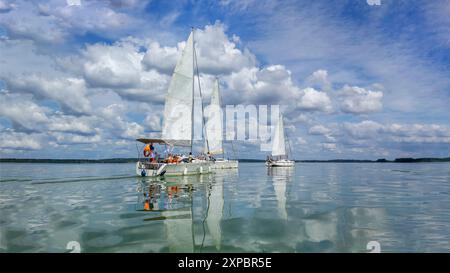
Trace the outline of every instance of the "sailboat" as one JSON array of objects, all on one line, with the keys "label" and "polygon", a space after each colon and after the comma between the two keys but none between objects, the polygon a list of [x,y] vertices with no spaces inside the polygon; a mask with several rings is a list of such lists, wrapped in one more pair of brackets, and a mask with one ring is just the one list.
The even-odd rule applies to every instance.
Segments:
[{"label": "sailboat", "polygon": [[278,122],[275,128],[272,140],[272,152],[271,156],[266,161],[266,166],[271,167],[291,167],[295,165],[294,161],[288,159],[288,155],[286,149],[285,135],[284,128],[283,118],[281,114],[280,115]]},{"label": "sailboat", "polygon": [[[207,122],[205,128],[206,134],[205,148],[205,152],[209,154],[209,158],[212,159],[214,155],[224,155],[225,153],[223,146],[223,118],[221,108],[221,102],[219,90],[219,83],[216,78],[213,88],[211,96],[211,102],[209,108],[209,118]],[[214,158],[212,161],[212,169],[223,169],[238,168],[238,161],[226,159],[224,157],[220,158]]]},{"label": "sailboat", "polygon": [[[194,42],[194,29],[192,29],[181,56],[177,63],[173,73],[165,100],[165,105],[163,119],[162,135],[160,139],[139,138],[137,141],[145,144],[144,153],[144,158],[139,158],[136,164],[136,171],[137,175],[154,177],[166,175],[188,175],[208,173],[211,172],[211,161],[196,159],[192,157],[194,116],[194,89],[196,57]],[[191,151],[190,156],[173,155],[171,150],[176,146],[183,147],[191,146]],[[156,155],[153,144],[165,145],[165,157],[159,159]]]}]

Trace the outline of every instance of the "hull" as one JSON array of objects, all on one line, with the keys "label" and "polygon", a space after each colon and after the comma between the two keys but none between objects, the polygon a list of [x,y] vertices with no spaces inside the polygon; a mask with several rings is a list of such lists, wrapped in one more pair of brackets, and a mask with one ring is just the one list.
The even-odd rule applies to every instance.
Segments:
[{"label": "hull", "polygon": [[216,160],[211,164],[211,168],[214,170],[221,169],[233,169],[238,168],[238,161],[236,160]]},{"label": "hull", "polygon": [[142,161],[138,161],[136,164],[136,174],[139,176],[153,177],[164,176],[172,176],[195,175],[211,173],[212,167],[211,168],[212,163],[205,161],[200,161],[188,163],[150,163]]},{"label": "hull", "polygon": [[266,161],[266,166],[271,167],[293,167],[295,164],[295,162],[290,160],[277,160],[273,161]]}]

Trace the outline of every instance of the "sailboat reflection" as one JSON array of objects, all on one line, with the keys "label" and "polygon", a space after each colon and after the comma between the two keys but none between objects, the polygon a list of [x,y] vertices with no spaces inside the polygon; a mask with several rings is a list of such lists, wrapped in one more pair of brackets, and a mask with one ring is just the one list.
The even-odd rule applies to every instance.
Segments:
[{"label": "sailboat reflection", "polygon": [[294,169],[289,167],[279,167],[277,168],[268,168],[268,176],[272,177],[272,181],[277,201],[278,214],[281,219],[286,220],[288,217],[286,207],[286,188],[288,183],[292,181],[294,174]]},{"label": "sailboat reflection", "polygon": [[144,219],[146,221],[163,220],[168,248],[170,252],[194,252],[193,223],[192,202],[193,198],[192,194],[195,187],[203,182],[203,176],[183,176],[181,177],[173,177],[167,178],[163,181],[147,180],[141,180],[140,185],[140,189],[142,192],[138,203],[143,205],[136,210],[145,211],[149,211],[160,212],[160,216]]},{"label": "sailboat reflection", "polygon": [[[222,235],[221,222],[223,217],[224,203],[224,181],[227,176],[237,176],[237,169],[231,169],[229,170],[216,170],[215,175],[211,183],[207,185],[207,195],[206,197],[207,201],[206,216],[203,222],[203,226],[206,222],[212,241],[212,245],[213,244],[216,250],[220,251],[221,247],[222,239]],[[204,247],[204,236],[202,242],[202,247]]]},{"label": "sailboat reflection", "polygon": [[[227,170],[225,171],[217,170],[214,175],[187,176],[175,177],[167,177],[164,181],[158,180],[141,180],[138,187],[139,197],[138,207],[135,210],[147,212],[159,212],[159,216],[144,219],[144,221],[163,221],[168,251],[173,252],[194,252],[196,248],[195,239],[193,204],[198,201],[205,206],[203,211],[204,217],[202,221],[202,227],[201,244],[197,245],[201,250],[205,245],[205,239],[207,235],[210,240],[206,246],[212,245],[217,250],[221,249],[222,236],[221,223],[223,217],[224,199],[224,187],[223,183],[226,178],[231,175],[237,176],[237,170]],[[205,191],[200,191],[194,196],[195,189],[200,189],[200,187],[205,187]],[[194,200],[194,197],[201,200]]]}]

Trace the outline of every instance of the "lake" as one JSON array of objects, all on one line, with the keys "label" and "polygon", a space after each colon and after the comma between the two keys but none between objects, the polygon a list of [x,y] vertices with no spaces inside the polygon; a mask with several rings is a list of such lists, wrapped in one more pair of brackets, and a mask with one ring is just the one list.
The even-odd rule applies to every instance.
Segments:
[{"label": "lake", "polygon": [[0,252],[70,252],[73,246],[83,252],[368,252],[368,244],[379,246],[380,252],[450,252],[450,163],[297,163],[294,169],[276,168],[269,170],[262,163],[240,163],[239,170],[227,170],[208,175],[181,177],[168,177],[159,181],[134,176],[134,164],[46,164],[2,163],[0,185]]}]

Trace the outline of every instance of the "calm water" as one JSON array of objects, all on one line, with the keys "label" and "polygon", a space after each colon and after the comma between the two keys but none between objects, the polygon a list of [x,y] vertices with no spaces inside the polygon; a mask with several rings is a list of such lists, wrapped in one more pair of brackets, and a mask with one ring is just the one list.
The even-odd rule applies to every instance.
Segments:
[{"label": "calm water", "polygon": [[193,177],[171,178],[157,182],[132,176],[135,164],[2,164],[0,186],[0,252],[67,252],[66,246],[69,241],[78,241],[82,252],[322,252],[367,252],[366,246],[369,241],[379,241],[382,252],[450,252],[450,164],[439,163],[421,164],[367,164],[297,163],[295,169],[274,169],[270,173],[262,163],[241,163],[239,170]]}]

